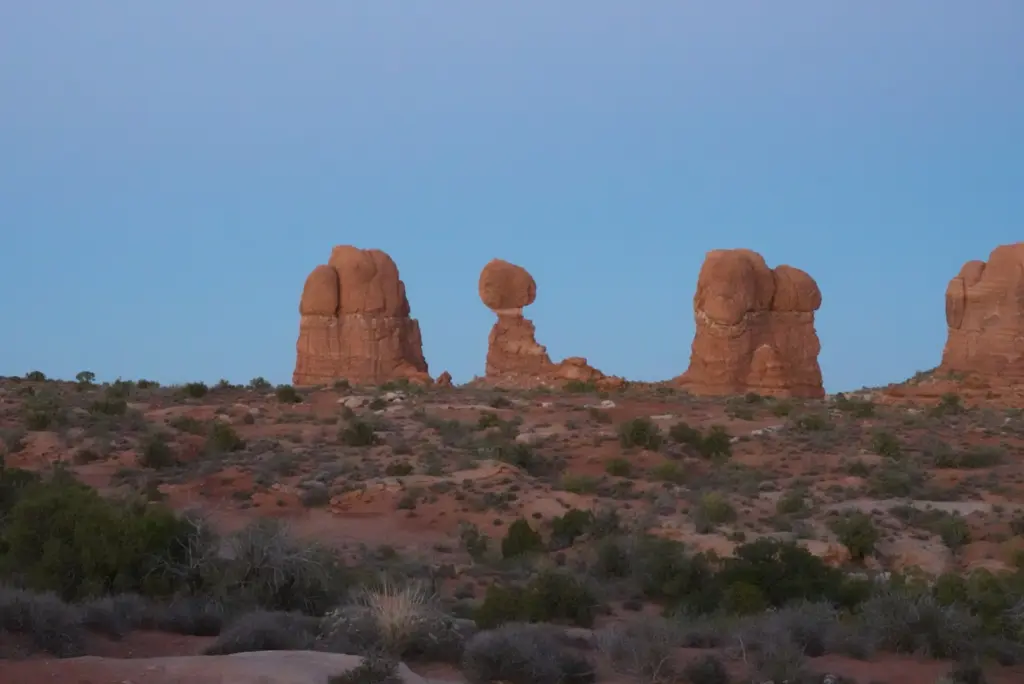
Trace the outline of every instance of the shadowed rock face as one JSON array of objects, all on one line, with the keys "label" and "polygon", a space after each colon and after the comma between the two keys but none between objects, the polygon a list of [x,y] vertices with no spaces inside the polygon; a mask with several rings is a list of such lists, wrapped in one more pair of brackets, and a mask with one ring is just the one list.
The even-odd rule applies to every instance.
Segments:
[{"label": "shadowed rock face", "polygon": [[572,380],[600,383],[606,386],[621,384],[621,379],[608,377],[588,365],[584,357],[570,357],[557,364],[552,362],[544,346],[537,343],[534,324],[523,316],[523,308],[534,302],[537,294],[536,281],[523,267],[495,258],[485,266],[480,275],[478,289],[481,301],[499,316],[490,333],[486,365],[486,379],[497,384],[528,386],[563,383]]},{"label": "shadowed rock face", "polygon": [[971,373],[1001,381],[1018,381],[1024,378],[1024,242],[996,247],[986,261],[968,261],[949,283],[945,295],[946,315],[948,330],[940,370],[952,372]]},{"label": "shadowed rock face", "polygon": [[427,364],[423,356],[419,323],[410,317],[410,309],[404,286],[394,261],[381,250],[363,250],[350,246],[338,246],[333,249],[327,264],[318,266],[307,276],[299,307],[301,316],[293,383],[297,385],[327,384],[342,378],[356,384],[378,384],[399,378],[419,382],[430,382]]},{"label": "shadowed rock face", "polygon": [[814,279],[804,271],[785,265],[770,269],[760,255],[749,249],[709,251],[700,272],[694,302],[696,328],[688,371],[675,380],[693,394],[724,395],[752,392],[769,396],[822,397],[824,393],[818,358],[820,345],[814,326],[814,312],[821,306],[821,293]]}]

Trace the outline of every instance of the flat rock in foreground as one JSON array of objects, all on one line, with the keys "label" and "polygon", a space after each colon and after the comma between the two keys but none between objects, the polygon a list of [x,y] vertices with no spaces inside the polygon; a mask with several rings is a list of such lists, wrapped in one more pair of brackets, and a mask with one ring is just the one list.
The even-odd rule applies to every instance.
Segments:
[{"label": "flat rock in foreground", "polygon": [[[131,659],[88,657],[41,661],[0,662],[0,681],[33,684],[52,682],[80,684],[228,684],[327,684],[329,677],[341,674],[360,665],[362,658],[358,656],[314,651],[261,651],[215,656],[183,656]],[[401,664],[397,673],[404,684],[428,684],[427,681]]]}]

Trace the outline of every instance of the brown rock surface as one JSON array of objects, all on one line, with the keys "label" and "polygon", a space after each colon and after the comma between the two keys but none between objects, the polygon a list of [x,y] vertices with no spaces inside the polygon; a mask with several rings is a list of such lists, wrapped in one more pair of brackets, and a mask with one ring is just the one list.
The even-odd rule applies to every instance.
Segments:
[{"label": "brown rock surface", "polygon": [[452,377],[448,371],[443,371],[438,377],[435,382],[436,386],[449,388],[453,386]]},{"label": "brown rock surface", "polygon": [[725,395],[753,392],[767,396],[824,397],[824,392],[818,359],[820,345],[814,326],[814,312],[821,306],[821,293],[814,279],[802,270],[783,265],[771,270],[758,253],[744,249],[709,251],[700,272],[694,302],[696,328],[688,371],[675,380],[694,394]]},{"label": "brown rock surface", "polygon": [[349,246],[338,246],[333,249],[327,264],[318,266],[307,277],[299,307],[301,316],[293,383],[297,385],[326,384],[342,378],[356,384],[376,384],[403,378],[419,382],[429,382],[428,367],[423,355],[419,323],[410,317],[410,309],[404,286],[394,261],[381,250],[363,250]]},{"label": "brown rock surface", "polygon": [[958,373],[972,373],[1006,382],[1024,380],[1024,242],[996,247],[991,253],[987,262],[969,260],[948,284],[945,297],[948,333],[939,370]]},{"label": "brown rock surface", "polygon": [[491,384],[520,387],[562,383],[570,381],[594,382],[604,387],[613,387],[623,384],[621,379],[607,376],[588,365],[584,357],[570,357],[557,364],[552,362],[544,346],[536,341],[534,324],[523,316],[523,308],[534,302],[537,294],[536,281],[523,267],[495,258],[485,266],[480,275],[478,288],[481,301],[499,316],[490,333],[485,378]]}]

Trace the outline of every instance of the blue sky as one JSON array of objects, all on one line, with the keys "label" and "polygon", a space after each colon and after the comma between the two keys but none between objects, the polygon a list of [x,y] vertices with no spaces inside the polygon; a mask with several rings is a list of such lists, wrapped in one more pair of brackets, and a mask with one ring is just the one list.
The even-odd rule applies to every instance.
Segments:
[{"label": "blue sky", "polygon": [[7,2],[0,5],[0,316],[0,375],[37,369],[65,378],[87,368],[103,379],[146,377],[166,382],[291,378],[298,321],[297,302],[305,276],[337,243],[385,249],[400,266],[433,375],[447,369],[460,382],[482,373],[492,316],[475,293],[479,269],[494,256],[524,265],[539,281],[538,301],[527,310],[554,359],[580,354],[606,372],[644,380],[666,379],[686,369],[693,331],[692,298],[703,254],[713,248],[747,247],[812,273],[824,294],[817,320],[826,388],[833,391],[897,381],[938,363],[945,337],[943,290],[963,262],[1024,237],[1024,7],[1020,0],[685,2],[410,0],[395,2],[240,0],[152,2],[94,0],[84,3]]}]

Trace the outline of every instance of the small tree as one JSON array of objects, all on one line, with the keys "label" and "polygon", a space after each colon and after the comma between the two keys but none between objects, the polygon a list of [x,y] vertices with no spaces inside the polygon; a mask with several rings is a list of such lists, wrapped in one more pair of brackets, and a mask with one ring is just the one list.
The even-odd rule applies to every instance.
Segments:
[{"label": "small tree", "polygon": [[840,542],[849,552],[851,559],[858,561],[862,561],[868,556],[874,553],[875,547],[880,535],[870,516],[863,513],[857,512],[837,520],[832,525],[833,530],[837,535]]},{"label": "small tree", "polygon": [[94,373],[90,371],[80,371],[75,377],[79,385],[83,387],[88,387],[94,384],[95,378],[96,377]]},{"label": "small tree", "polygon": [[536,552],[543,551],[543,542],[541,536],[529,524],[525,519],[519,518],[510,525],[506,534],[501,543],[502,555],[505,559]]}]

